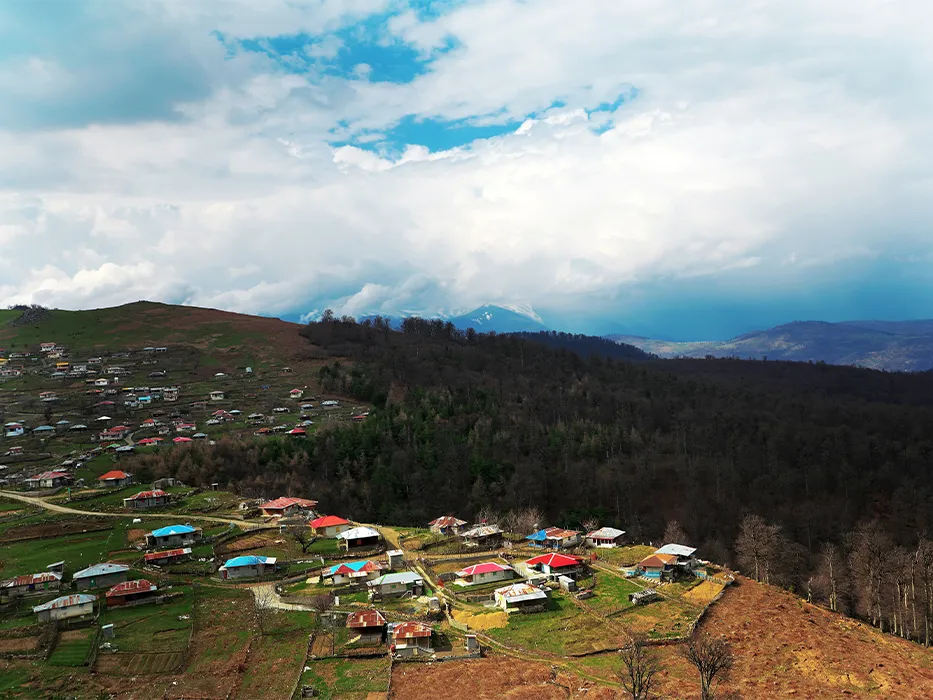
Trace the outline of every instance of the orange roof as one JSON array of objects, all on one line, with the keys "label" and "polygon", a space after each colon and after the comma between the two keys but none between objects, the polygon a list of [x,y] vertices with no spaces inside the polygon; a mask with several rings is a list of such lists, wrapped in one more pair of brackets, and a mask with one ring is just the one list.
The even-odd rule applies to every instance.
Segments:
[{"label": "orange roof", "polygon": [[309,523],[310,527],[314,529],[342,525],[349,525],[350,522],[338,516],[329,515],[320,517],[314,520]]},{"label": "orange roof", "polygon": [[674,564],[677,560],[677,557],[673,555],[659,554],[653,554],[640,562],[639,566],[643,567],[660,568]]},{"label": "orange roof", "polygon": [[346,627],[351,628],[358,628],[379,627],[386,624],[386,619],[381,613],[375,610],[365,610],[352,613],[347,618],[346,623]]},{"label": "orange roof", "polygon": [[410,621],[401,623],[395,627],[392,633],[395,639],[405,639],[424,638],[432,636],[432,627],[419,622]]},{"label": "orange roof", "polygon": [[157,589],[156,585],[145,579],[138,579],[119,583],[107,591],[106,597],[116,597],[153,591]]},{"label": "orange roof", "polygon": [[266,510],[283,510],[292,506],[299,506],[309,508],[315,507],[318,503],[317,501],[293,497],[281,497],[260,505],[260,508]]},{"label": "orange roof", "polygon": [[121,471],[117,470],[113,470],[102,475],[98,477],[98,481],[109,480],[125,479],[131,477],[128,473]]}]

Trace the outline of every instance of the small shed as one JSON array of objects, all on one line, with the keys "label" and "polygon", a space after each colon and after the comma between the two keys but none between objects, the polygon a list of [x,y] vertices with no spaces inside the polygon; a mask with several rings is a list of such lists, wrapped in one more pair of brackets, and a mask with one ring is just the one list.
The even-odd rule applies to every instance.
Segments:
[{"label": "small shed", "polygon": [[382,539],[381,534],[375,529],[361,526],[344,531],[337,535],[338,543],[340,547],[349,551],[355,549],[363,549],[378,546]]},{"label": "small shed", "polygon": [[386,629],[386,619],[378,610],[361,610],[350,614],[346,621],[346,626],[350,631],[350,643],[365,645],[378,645],[384,641]]}]

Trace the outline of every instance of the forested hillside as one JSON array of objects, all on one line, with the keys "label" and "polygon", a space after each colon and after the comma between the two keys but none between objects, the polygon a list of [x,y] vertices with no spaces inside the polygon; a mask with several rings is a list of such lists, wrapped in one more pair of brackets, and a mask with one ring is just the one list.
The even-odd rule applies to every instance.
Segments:
[{"label": "forested hillside", "polygon": [[[362,325],[333,319],[304,328],[311,355],[334,358],[319,371],[324,388],[372,402],[377,409],[361,424],[324,430],[302,442],[239,443],[227,440],[218,445],[140,458],[147,474],[177,473],[184,481],[226,483],[247,493],[274,495],[284,492],[310,494],[329,511],[360,520],[417,525],[448,512],[469,518],[485,508],[502,512],[534,506],[544,511],[553,524],[576,527],[590,518],[626,529],[635,540],[660,540],[669,521],[677,520],[705,558],[740,564],[748,573],[822,596],[833,586],[837,607],[855,606],[868,616],[885,619],[898,596],[886,596],[890,576],[918,576],[924,565],[933,580],[933,553],[918,550],[918,535],[929,532],[933,517],[930,479],[933,450],[933,378],[927,375],[904,375],[822,365],[737,361],[619,361],[594,354],[587,358],[525,338],[464,333],[445,323],[407,319],[400,333],[377,319]],[[840,567],[851,564],[857,587],[846,591],[838,579]],[[832,581],[825,577],[826,562],[834,562]],[[835,543],[839,549],[822,552],[823,543]]]}]

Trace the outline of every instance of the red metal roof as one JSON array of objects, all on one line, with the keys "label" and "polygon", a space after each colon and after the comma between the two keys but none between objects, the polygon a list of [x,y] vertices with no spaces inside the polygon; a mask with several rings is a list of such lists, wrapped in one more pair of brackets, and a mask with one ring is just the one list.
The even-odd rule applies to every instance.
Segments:
[{"label": "red metal roof", "polygon": [[552,569],[566,567],[577,566],[581,563],[581,559],[577,557],[562,554],[552,553],[547,554],[543,554],[526,561],[526,564],[530,566],[545,565]]},{"label": "red metal roof", "polygon": [[61,574],[53,572],[43,572],[41,573],[22,575],[6,581],[2,585],[3,588],[25,586],[60,581],[62,577]]},{"label": "red metal roof", "polygon": [[581,534],[579,531],[570,530],[554,527],[545,529],[545,536],[552,539],[566,539]]},{"label": "red metal roof", "polygon": [[126,500],[138,500],[152,498],[164,497],[168,495],[166,492],[160,489],[148,491],[142,491]]},{"label": "red metal roof", "polygon": [[58,471],[47,471],[25,480],[27,481],[48,479],[63,478],[69,477],[69,473]]},{"label": "red metal roof", "polygon": [[96,479],[100,481],[109,480],[125,479],[131,477],[128,473],[121,471],[117,470],[113,470],[102,475]]},{"label": "red metal roof", "polygon": [[351,628],[360,628],[379,627],[386,624],[386,619],[381,613],[375,610],[365,610],[352,613],[348,616],[346,623],[346,627]]},{"label": "red metal roof", "polygon": [[329,515],[331,516],[322,516],[310,522],[310,527],[315,529],[334,526],[351,524],[348,521],[338,516]]},{"label": "red metal roof", "polygon": [[260,508],[264,510],[283,510],[289,507],[297,505],[302,507],[311,508],[315,507],[318,503],[317,501],[293,497],[281,497],[260,505]]},{"label": "red metal roof", "polygon": [[156,561],[164,559],[174,558],[190,554],[191,550],[187,548],[176,548],[178,549],[167,550],[145,554],[144,558],[146,562]]},{"label": "red metal roof", "polygon": [[449,515],[447,516],[442,516],[430,522],[428,525],[438,527],[454,527],[467,524],[466,522],[459,519],[454,516]]},{"label": "red metal roof", "polygon": [[508,567],[493,562],[484,563],[473,565],[464,569],[457,574],[461,577],[473,576],[479,574],[490,573],[508,570]]},{"label": "red metal roof", "polygon": [[148,580],[142,579],[137,580],[127,581],[118,584],[109,589],[106,594],[106,598],[117,597],[134,594],[145,593],[157,590],[157,586]]},{"label": "red metal roof", "polygon": [[410,639],[431,637],[433,629],[429,626],[419,622],[410,621],[401,623],[395,627],[392,634],[395,639]]}]

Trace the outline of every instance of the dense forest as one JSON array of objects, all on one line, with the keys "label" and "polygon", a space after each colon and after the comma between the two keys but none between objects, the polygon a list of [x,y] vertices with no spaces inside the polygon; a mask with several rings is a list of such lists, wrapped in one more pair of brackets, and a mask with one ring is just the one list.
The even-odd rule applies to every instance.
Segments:
[{"label": "dense forest", "polygon": [[246,494],[272,496],[287,493],[316,497],[327,511],[366,521],[420,525],[446,512],[474,518],[480,511],[506,513],[534,507],[554,525],[579,528],[583,522],[623,527],[634,541],[660,541],[664,532],[699,547],[701,557],[740,566],[745,573],[787,586],[841,611],[853,611],[903,635],[921,639],[933,619],[933,546],[926,539],[933,517],[930,474],[933,448],[933,376],[900,374],[814,364],[728,360],[659,360],[634,349],[621,348],[624,360],[598,352],[599,343],[561,334],[495,335],[460,331],[442,322],[407,318],[399,332],[379,318],[361,324],[328,316],[301,331],[309,342],[308,357],[325,361],[319,375],[323,390],[371,402],[376,408],[362,424],[326,426],[304,441],[243,442],[227,438],[214,445],[137,457],[142,475],[175,474],[190,483],[221,482]]}]

